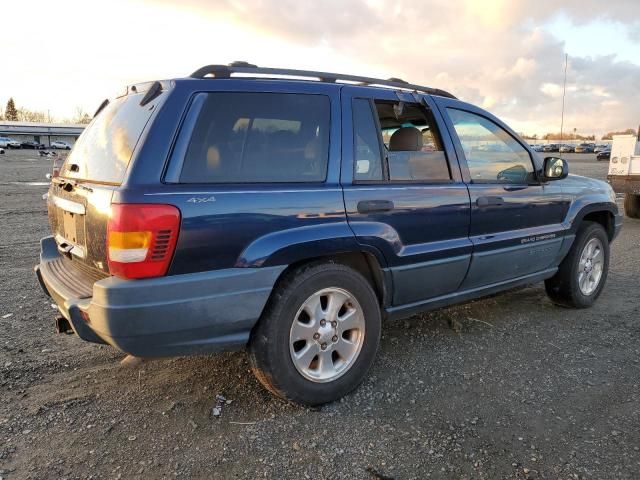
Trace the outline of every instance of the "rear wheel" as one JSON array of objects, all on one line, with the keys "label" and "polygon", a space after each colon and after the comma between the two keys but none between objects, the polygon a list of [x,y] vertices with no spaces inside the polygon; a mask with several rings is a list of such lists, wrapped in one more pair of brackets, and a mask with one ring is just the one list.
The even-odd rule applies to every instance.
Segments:
[{"label": "rear wheel", "polygon": [[330,263],[308,265],[288,275],[275,292],[261,319],[253,330],[249,344],[249,358],[254,374],[267,389],[285,399],[308,405],[317,405],[338,399],[360,384],[373,362],[379,341],[381,325],[381,316],[377,298],[370,284],[361,274],[346,266]]},{"label": "rear wheel", "polygon": [[633,218],[640,218],[640,195],[634,195],[626,192],[624,200],[624,207],[625,213],[628,217]]},{"label": "rear wheel", "polygon": [[604,286],[608,272],[609,258],[609,247],[608,236],[601,224],[593,222],[583,222],[577,233],[570,251],[560,265],[557,273],[545,282],[546,292],[553,302],[563,306],[578,308],[586,308],[591,306],[600,294]]}]

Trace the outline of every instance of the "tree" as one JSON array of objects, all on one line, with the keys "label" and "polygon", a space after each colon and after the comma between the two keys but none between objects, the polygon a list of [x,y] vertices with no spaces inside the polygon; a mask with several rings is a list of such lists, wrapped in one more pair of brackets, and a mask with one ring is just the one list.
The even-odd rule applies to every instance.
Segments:
[{"label": "tree", "polygon": [[12,97],[8,100],[5,111],[5,116],[6,120],[11,121],[18,121],[18,113],[13,99]]},{"label": "tree", "polygon": [[606,133],[602,138],[602,140],[612,140],[612,136],[617,135],[636,135],[636,131],[632,128],[629,128],[623,131],[614,131]]},{"label": "tree", "polygon": [[35,111],[30,110],[25,108],[19,108],[17,111],[17,120],[25,122],[34,122],[43,123],[47,122],[47,116],[45,112]]},{"label": "tree", "polygon": [[75,109],[75,115],[72,121],[72,123],[81,124],[86,124],[90,123],[91,119],[91,118],[88,113],[85,112],[82,107],[78,106]]}]

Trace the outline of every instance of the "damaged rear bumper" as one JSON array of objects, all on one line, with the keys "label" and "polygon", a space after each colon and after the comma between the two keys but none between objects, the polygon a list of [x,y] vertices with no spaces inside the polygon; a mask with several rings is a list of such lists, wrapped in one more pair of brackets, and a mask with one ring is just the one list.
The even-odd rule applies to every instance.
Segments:
[{"label": "damaged rear bumper", "polygon": [[62,260],[53,237],[47,237],[41,240],[41,257],[35,271],[43,290],[53,299],[61,313],[69,322],[75,333],[85,341],[110,344],[129,354],[144,357],[160,357],[215,352],[241,349],[246,345],[252,328],[258,320],[280,273],[284,270],[284,266],[261,268],[234,268],[215,271],[137,280],[126,280],[110,276],[92,284],[90,294],[75,286],[72,272],[61,272],[59,264]]}]

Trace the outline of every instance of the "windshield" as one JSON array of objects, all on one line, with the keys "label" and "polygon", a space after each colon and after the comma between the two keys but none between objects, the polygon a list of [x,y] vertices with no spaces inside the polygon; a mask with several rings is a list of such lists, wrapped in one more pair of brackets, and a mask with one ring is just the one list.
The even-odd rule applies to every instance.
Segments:
[{"label": "windshield", "polygon": [[135,147],[157,103],[164,95],[144,106],[139,106],[143,93],[121,97],[111,101],[92,121],[82,133],[68,157],[62,169],[61,176],[82,180],[87,180],[119,185],[123,180]]}]

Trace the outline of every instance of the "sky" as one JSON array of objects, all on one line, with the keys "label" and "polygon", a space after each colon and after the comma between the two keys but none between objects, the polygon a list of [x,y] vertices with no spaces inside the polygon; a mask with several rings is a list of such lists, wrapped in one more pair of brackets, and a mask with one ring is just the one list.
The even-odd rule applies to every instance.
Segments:
[{"label": "sky", "polygon": [[48,112],[56,119],[73,117],[78,107],[92,114],[103,99],[118,93],[123,85],[149,80],[187,76],[202,65],[243,60],[262,66],[319,70],[385,78],[397,76],[413,83],[446,89],[461,99],[486,108],[520,132],[541,134],[560,131],[565,52],[569,54],[564,129],[586,135],[634,127],[640,123],[640,0],[415,0],[411,1],[355,0],[114,0],[23,0],[6,4],[4,10],[10,18],[34,18],[42,20],[3,22],[0,44],[0,107],[12,96],[18,106]]}]

